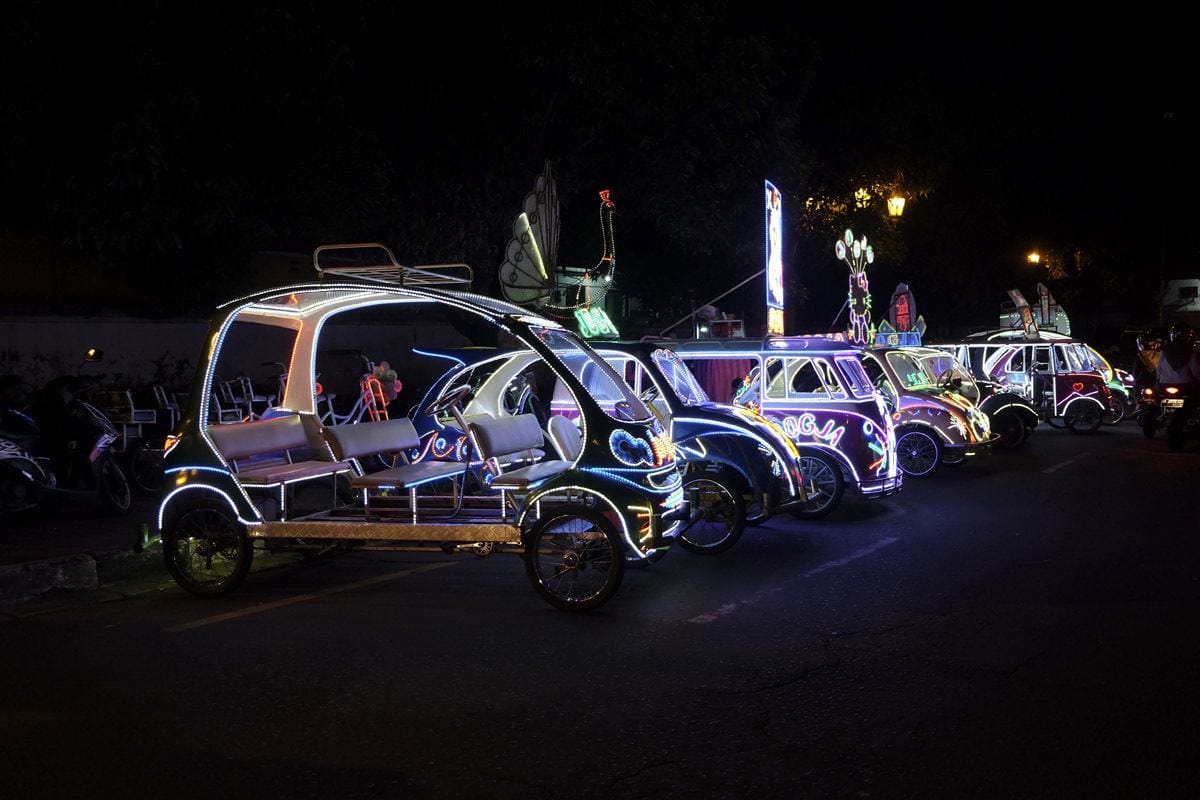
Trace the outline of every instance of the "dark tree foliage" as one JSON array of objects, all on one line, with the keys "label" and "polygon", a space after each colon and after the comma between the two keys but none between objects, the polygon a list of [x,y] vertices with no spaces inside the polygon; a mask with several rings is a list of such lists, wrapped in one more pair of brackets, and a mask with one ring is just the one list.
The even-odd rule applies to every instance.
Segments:
[{"label": "dark tree foliage", "polygon": [[[994,19],[920,18],[908,6],[874,9],[875,18],[857,18],[842,7],[796,5],[768,14],[721,2],[621,2],[561,9],[494,2],[420,9],[386,1],[217,3],[118,0],[63,9],[47,0],[29,0],[0,9],[0,232],[25,232],[73,253],[66,270],[98,263],[168,310],[195,311],[249,287],[248,261],[259,250],[308,251],[321,242],[382,240],[408,264],[464,261],[476,268],[476,290],[491,294],[515,213],[547,158],[554,163],[562,205],[561,265],[588,267],[601,256],[598,190],[613,192],[620,288],[645,300],[648,329],[676,318],[762,268],[762,179],[769,178],[784,191],[791,327],[823,331],[845,296],[845,268],[833,257],[833,242],[847,226],[877,245],[873,280],[880,302],[901,279],[911,285],[931,325],[988,325],[1009,287],[1032,293],[1037,278],[1022,263],[1025,248],[1055,249],[1085,266],[1055,289],[1064,303],[1090,304],[1157,283],[1157,273],[1194,262],[1195,246],[1181,234],[1182,204],[1166,201],[1176,181],[1187,187],[1197,171],[1184,135],[1193,120],[1181,110],[1168,126],[1158,110],[1130,113],[1133,60],[1106,59],[1107,40],[1063,25],[1013,26],[996,9]],[[859,209],[849,202],[859,186],[904,186],[910,202],[900,223],[889,223],[878,203]],[[759,323],[763,286],[755,282],[720,303]],[[841,199],[814,212],[808,198]]]}]

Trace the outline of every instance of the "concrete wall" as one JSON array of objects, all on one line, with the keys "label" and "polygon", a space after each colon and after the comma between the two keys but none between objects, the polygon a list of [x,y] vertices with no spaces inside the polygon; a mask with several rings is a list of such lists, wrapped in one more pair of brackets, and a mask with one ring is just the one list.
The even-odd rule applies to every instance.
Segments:
[{"label": "concrete wall", "polygon": [[[159,383],[174,391],[188,391],[207,334],[207,322],[199,319],[166,321],[115,317],[78,318],[0,316],[0,375],[16,373],[36,387],[61,374],[97,375],[100,387],[133,388]],[[400,401],[412,403],[420,399],[418,390],[447,367],[448,362],[414,355],[411,348],[461,347],[470,344],[463,335],[444,323],[418,323],[411,325],[365,325],[331,323],[323,329],[321,349],[359,349],[373,361],[388,360],[406,386]],[[261,389],[272,393],[279,368],[261,365],[267,361],[288,361],[287,341],[261,333],[238,336],[231,332],[217,369],[218,378],[227,379],[246,374]],[[363,363],[352,355],[319,355],[318,368],[327,390],[352,395]],[[85,363],[85,353],[91,347],[104,351],[102,363]]]}]

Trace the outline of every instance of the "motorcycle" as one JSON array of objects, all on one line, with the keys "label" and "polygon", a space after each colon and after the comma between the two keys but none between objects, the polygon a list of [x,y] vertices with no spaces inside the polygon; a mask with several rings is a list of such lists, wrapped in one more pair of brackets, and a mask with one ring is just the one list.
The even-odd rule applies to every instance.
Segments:
[{"label": "motorcycle", "polygon": [[1168,449],[1174,453],[1182,450],[1189,436],[1200,436],[1200,417],[1196,397],[1191,396],[1190,386],[1177,384],[1159,384],[1152,388],[1143,388],[1139,418],[1139,422],[1146,438],[1153,438],[1160,429],[1164,431]]},{"label": "motorcycle", "polygon": [[27,408],[18,407],[8,395],[0,406],[0,516],[25,513],[56,503],[96,503],[113,515],[129,513],[132,504],[130,485],[111,448],[119,435],[110,420],[98,409],[84,399],[85,387],[81,379],[69,375],[52,380],[35,397]]}]

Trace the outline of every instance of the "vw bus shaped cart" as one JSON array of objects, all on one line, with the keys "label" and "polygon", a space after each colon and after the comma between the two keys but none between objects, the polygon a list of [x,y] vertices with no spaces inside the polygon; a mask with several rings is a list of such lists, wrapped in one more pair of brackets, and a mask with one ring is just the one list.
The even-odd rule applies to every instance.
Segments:
[{"label": "vw bus shaped cart", "polygon": [[1073,340],[1065,336],[1045,331],[1029,336],[1021,329],[1004,329],[978,333],[958,342],[936,345],[951,352],[976,376],[1002,384],[1025,397],[1043,420],[1053,427],[1066,427],[1078,434],[1095,433],[1108,412],[1111,394],[1102,375],[1093,370],[1091,363],[1080,356]]},{"label": "vw bus shaped cart", "polygon": [[[686,508],[669,442],[653,433],[654,416],[615,373],[610,377],[623,395],[626,420],[609,416],[589,397],[566,364],[572,359],[593,360],[596,369],[611,372],[574,334],[517,306],[456,290],[469,285],[469,267],[402,268],[383,244],[321,246],[314,253],[314,263],[323,281],[262,291],[222,305],[211,321],[187,413],[165,451],[165,490],[158,516],[167,570],[182,587],[198,595],[220,595],[234,589],[247,574],[256,543],[277,549],[366,542],[485,555],[498,550],[523,551],[527,575],[538,595],[563,610],[591,610],[611,597],[620,585],[626,560],[642,560],[668,548]],[[411,419],[403,418],[322,427],[315,415],[313,388],[316,356],[324,323],[350,310],[383,307],[420,322],[436,313],[506,330],[572,390],[588,443],[576,459],[539,458],[524,465],[498,469],[485,494],[468,495],[463,490],[464,464],[427,454],[414,462],[404,457],[421,444]],[[223,424],[209,421],[209,400],[217,364],[232,327],[243,324],[280,332],[290,344],[290,369],[284,396],[273,418]],[[533,415],[467,422],[461,416],[466,386],[428,402],[418,413],[455,415],[469,435],[469,448],[495,465],[542,442],[543,432]],[[293,516],[289,498],[298,482],[322,481],[330,488],[328,508]],[[386,261],[362,266],[329,266],[329,252],[370,248],[386,253]],[[337,482],[346,480],[355,493],[351,502],[338,501]],[[396,454],[395,466],[370,472],[381,454]]]},{"label": "vw bus shaped cart", "polygon": [[[593,361],[577,358],[564,361],[592,399],[610,415],[625,416],[625,398],[611,374],[626,375],[626,381],[658,417],[651,425],[654,433],[650,449],[639,454],[623,446],[617,446],[618,458],[628,459],[630,467],[649,460],[660,466],[668,442],[673,443],[677,466],[684,469],[683,488],[690,510],[674,540],[690,551],[711,554],[723,552],[737,542],[746,523],[747,504],[742,492],[758,497],[752,508],[755,523],[784,508],[804,504],[797,462],[798,454],[780,430],[776,439],[770,423],[752,421],[753,414],[737,408],[725,413],[703,409],[678,425],[650,403],[657,390],[635,358],[608,342],[591,345],[615,370],[599,370]],[[464,386],[471,388],[463,415],[466,421],[530,414],[543,422],[549,442],[519,457],[538,458],[543,450],[554,450],[562,460],[574,461],[586,445],[579,405],[574,398],[574,389],[548,372],[533,353],[508,349],[472,348],[468,349],[424,351],[425,356],[451,360],[452,366],[432,385],[424,403]],[[462,426],[447,414],[439,418],[425,417],[417,425],[423,448],[413,456],[419,458],[426,454],[463,461],[470,453]],[[493,479],[491,466],[472,458],[470,473],[482,487]],[[708,434],[702,444],[696,440],[700,433]],[[767,512],[761,510],[765,493]]]},{"label": "vw bus shaped cart", "polygon": [[807,503],[793,515],[803,518],[821,518],[833,511],[840,502],[847,486],[864,497],[877,498],[899,492],[903,480],[895,459],[895,441],[892,420],[881,397],[875,393],[862,369],[859,352],[840,334],[817,336],[768,337],[764,340],[722,339],[672,341],[671,347],[695,377],[707,396],[716,401],[751,409],[779,425],[798,447]]},{"label": "vw bus shaped cart", "polygon": [[930,346],[911,348],[912,354],[936,380],[938,388],[958,393],[988,417],[990,429],[996,435],[995,446],[1010,449],[1022,445],[1039,422],[1038,413],[1024,396],[997,382],[978,378],[949,351]]}]

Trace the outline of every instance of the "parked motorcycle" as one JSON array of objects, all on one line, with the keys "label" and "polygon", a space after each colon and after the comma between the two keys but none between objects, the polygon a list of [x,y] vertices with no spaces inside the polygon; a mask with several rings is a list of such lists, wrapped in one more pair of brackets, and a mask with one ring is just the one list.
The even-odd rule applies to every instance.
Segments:
[{"label": "parked motorcycle", "polygon": [[19,393],[19,381],[6,381],[4,396],[0,401],[0,515],[12,515],[65,502],[96,503],[111,514],[129,513],[132,503],[129,481],[114,456],[111,445],[119,438],[115,427],[101,411],[84,399],[86,386],[83,380],[74,376],[64,376],[50,381],[25,408],[15,398]]},{"label": "parked motorcycle", "polygon": [[1189,437],[1200,436],[1200,398],[1190,397],[1188,385],[1160,384],[1152,388],[1144,388],[1138,419],[1146,438],[1153,438],[1159,430],[1163,430],[1169,451],[1177,452],[1183,449]]}]

